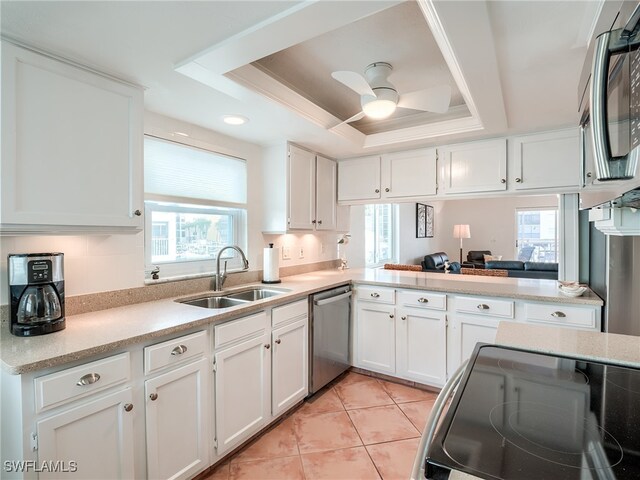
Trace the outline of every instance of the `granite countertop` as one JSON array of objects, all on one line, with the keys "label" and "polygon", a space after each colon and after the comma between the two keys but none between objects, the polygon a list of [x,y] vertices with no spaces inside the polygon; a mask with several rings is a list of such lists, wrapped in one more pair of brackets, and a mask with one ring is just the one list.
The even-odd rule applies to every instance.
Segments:
[{"label": "granite countertop", "polygon": [[[602,305],[602,300],[590,291],[577,298],[566,297],[559,292],[556,281],[489,277],[478,277],[420,272],[395,271],[376,269],[351,269],[346,271],[325,270],[299,275],[284,277],[281,284],[270,286],[275,288],[288,289],[286,293],[245,305],[215,310],[177,303],[176,297],[75,315],[68,316],[65,330],[48,335],[28,338],[17,337],[10,334],[5,325],[0,336],[0,358],[3,369],[12,374],[20,374],[47,368],[99,354],[106,353],[129,345],[246,315],[269,307],[303,298],[312,293],[351,282],[355,284],[372,284],[390,287],[420,289],[458,294],[472,294],[571,304]],[[183,296],[179,298],[197,298],[212,292],[202,292],[196,295]],[[266,285],[253,283],[234,288],[227,291],[239,290],[252,285]]]}]

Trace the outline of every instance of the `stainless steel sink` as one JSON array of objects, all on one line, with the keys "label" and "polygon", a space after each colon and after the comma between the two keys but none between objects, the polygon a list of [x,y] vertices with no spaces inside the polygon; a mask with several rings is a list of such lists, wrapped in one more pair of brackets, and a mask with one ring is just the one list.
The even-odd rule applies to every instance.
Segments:
[{"label": "stainless steel sink", "polygon": [[200,298],[192,300],[180,301],[180,303],[206,308],[212,309],[216,309],[227,308],[239,305],[247,304],[249,302],[244,300],[238,299],[232,299],[225,296],[210,296],[208,297]]},{"label": "stainless steel sink", "polygon": [[260,287],[253,288],[234,293],[227,294],[226,297],[230,299],[236,299],[250,302],[253,301],[260,300],[274,296],[279,295],[286,292],[286,290],[269,289]]},{"label": "stainless steel sink", "polygon": [[282,289],[277,289],[257,287],[250,288],[224,294],[220,293],[217,294],[190,300],[178,300],[178,302],[199,307],[213,309],[218,309],[227,308],[240,305],[247,304],[254,301],[260,300],[288,292],[290,290]]}]

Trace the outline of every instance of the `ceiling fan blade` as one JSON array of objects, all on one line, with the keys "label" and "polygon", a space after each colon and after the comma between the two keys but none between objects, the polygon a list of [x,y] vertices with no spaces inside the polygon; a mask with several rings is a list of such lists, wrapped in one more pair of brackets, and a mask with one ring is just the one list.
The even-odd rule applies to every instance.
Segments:
[{"label": "ceiling fan blade", "polygon": [[333,78],[343,84],[357,93],[361,95],[367,95],[376,96],[372,89],[364,77],[356,72],[348,71],[336,71],[331,74]]},{"label": "ceiling fan blade", "polygon": [[398,103],[398,107],[432,112],[437,113],[444,113],[448,111],[451,98],[451,88],[448,84],[435,87],[407,93],[401,95]]},{"label": "ceiling fan blade", "polygon": [[342,122],[330,128],[329,130],[333,130],[344,124],[350,123],[358,120],[362,119],[365,115],[364,111],[362,111]]}]

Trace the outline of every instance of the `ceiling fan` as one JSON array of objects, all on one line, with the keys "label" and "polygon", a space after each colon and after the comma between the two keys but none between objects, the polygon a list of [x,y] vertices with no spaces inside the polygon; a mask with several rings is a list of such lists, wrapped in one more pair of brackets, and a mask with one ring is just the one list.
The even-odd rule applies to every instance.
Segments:
[{"label": "ceiling fan", "polygon": [[375,62],[366,67],[364,76],[352,71],[336,71],[331,74],[333,78],[359,94],[361,98],[362,111],[330,129],[334,129],[341,125],[359,120],[365,116],[375,119],[383,119],[389,117],[398,107],[437,113],[445,113],[449,107],[451,95],[451,88],[449,84],[407,93],[400,95],[394,85],[389,82],[388,78],[392,70],[391,64],[384,62]]}]

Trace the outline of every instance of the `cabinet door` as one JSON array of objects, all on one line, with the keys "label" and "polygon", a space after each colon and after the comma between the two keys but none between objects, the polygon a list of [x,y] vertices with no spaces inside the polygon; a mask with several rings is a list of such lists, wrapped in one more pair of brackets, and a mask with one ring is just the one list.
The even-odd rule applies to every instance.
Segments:
[{"label": "cabinet door", "polygon": [[444,193],[451,194],[506,190],[506,139],[501,139],[469,143],[444,147],[440,154],[441,183]]},{"label": "cabinet door", "polygon": [[446,378],[446,313],[404,308],[398,310],[398,317],[396,321],[396,344],[397,372],[400,377],[431,385],[444,385]]},{"label": "cabinet door", "polygon": [[39,473],[39,480],[59,478],[103,479],[108,478],[113,479],[134,478],[133,410],[126,412],[125,407],[132,404],[132,390],[128,388],[118,392],[102,396],[97,400],[86,402],[77,407],[70,409],[37,422],[38,442],[38,456],[41,461],[61,460],[69,467],[72,460],[78,468],[74,473],[46,472]]},{"label": "cabinet door", "polygon": [[208,450],[207,446],[208,432],[207,426],[209,421],[208,386],[209,365],[208,360],[204,359],[173,370],[145,382],[146,406],[147,472],[148,477],[170,479],[191,478],[198,472],[208,466]]},{"label": "cabinet door", "polygon": [[449,358],[452,360],[453,364],[449,366],[448,371],[452,372],[465,360],[469,358],[475,347],[478,342],[489,343],[494,343],[500,319],[486,316],[469,316],[457,314],[450,323],[453,330],[451,334],[453,342],[452,348],[453,348],[452,354]]},{"label": "cabinet door", "polygon": [[396,355],[395,328],[395,311],[394,307],[371,304],[361,302],[357,309],[356,333],[357,349],[357,366],[363,368],[378,372],[393,374],[396,370],[395,359]]},{"label": "cabinet door", "polygon": [[362,200],[377,199],[381,198],[380,191],[380,172],[381,165],[379,156],[366,157],[344,160],[338,162],[338,201]]},{"label": "cabinet door", "polygon": [[572,129],[555,132],[550,132],[534,135],[515,137],[511,142],[514,161],[514,174],[509,176],[516,190],[524,190],[559,187],[578,187],[580,183],[580,155],[578,129]]},{"label": "cabinet door", "polygon": [[271,342],[269,335],[263,335],[221,351],[215,354],[215,415],[217,450],[218,454],[222,454],[233,448],[261,428],[270,416]]},{"label": "cabinet door", "polygon": [[2,126],[1,214],[3,230],[24,228],[45,230],[53,225],[79,228],[103,227],[142,229],[142,218],[133,212],[143,211],[142,184],[142,164],[143,119],[142,90],[3,42],[2,47]]},{"label": "cabinet door", "polygon": [[308,392],[308,320],[306,318],[277,329],[272,332],[273,343],[272,364],[272,412],[275,417],[305,397]]},{"label": "cabinet door", "polygon": [[337,178],[337,165],[335,161],[320,156],[316,156],[316,212],[315,217],[316,223],[315,225],[317,230],[336,230],[336,212]]},{"label": "cabinet door", "polygon": [[303,229],[310,230],[314,228],[315,212],[315,198],[316,194],[315,181],[315,155],[312,153],[293,146],[289,146],[289,175],[288,220],[290,229]]},{"label": "cabinet door", "polygon": [[387,154],[382,157],[382,193],[385,198],[417,197],[436,194],[436,181],[437,173],[436,162],[437,154],[435,148],[431,148],[399,153]]}]

